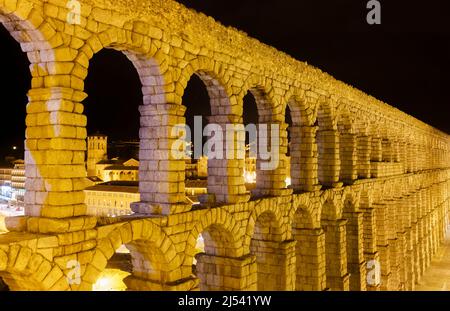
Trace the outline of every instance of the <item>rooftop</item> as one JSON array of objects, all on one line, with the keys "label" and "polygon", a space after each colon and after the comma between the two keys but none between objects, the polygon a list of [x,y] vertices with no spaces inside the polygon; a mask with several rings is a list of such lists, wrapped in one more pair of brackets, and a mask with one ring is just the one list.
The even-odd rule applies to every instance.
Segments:
[{"label": "rooftop", "polygon": [[[116,192],[139,193],[139,181],[110,181],[104,183],[98,184],[87,188],[84,190],[91,191],[97,191]],[[207,179],[189,179],[185,181],[185,188],[207,188]]]},{"label": "rooftop", "polygon": [[105,170],[135,170],[133,171],[139,170],[139,168],[138,166],[134,166],[118,165],[113,165],[105,168]]}]

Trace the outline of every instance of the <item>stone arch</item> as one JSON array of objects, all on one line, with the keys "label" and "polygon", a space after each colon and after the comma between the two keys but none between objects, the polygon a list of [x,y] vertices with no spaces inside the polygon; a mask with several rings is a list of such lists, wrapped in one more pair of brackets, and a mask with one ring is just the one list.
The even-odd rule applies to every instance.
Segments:
[{"label": "stone arch", "polygon": [[247,78],[239,94],[239,102],[243,104],[243,99],[249,91],[255,99],[257,105],[258,113],[258,123],[280,122],[284,122],[284,115],[283,106],[281,102],[282,98],[279,96],[274,95],[273,87],[270,85],[269,80],[258,75],[253,74]]},{"label": "stone arch", "polygon": [[341,218],[342,214],[342,205],[341,203],[340,196],[336,193],[330,191],[325,193],[321,200],[321,205],[322,205],[321,209],[320,218],[322,220],[336,220]]},{"label": "stone arch", "polygon": [[290,210],[289,219],[291,220],[292,234],[293,238],[296,242],[295,250],[296,264],[296,281],[295,290],[315,290],[319,291],[325,289],[325,242],[323,230],[321,229],[319,220],[320,212],[320,205],[311,201],[312,199],[305,196],[301,196],[302,199],[294,201],[294,208]]},{"label": "stone arch", "polygon": [[173,83],[168,66],[168,58],[165,54],[158,50],[154,51],[150,49],[151,41],[146,43],[138,44],[132,40],[130,36],[126,34],[126,30],[110,27],[109,29],[97,34],[93,34],[80,49],[79,55],[75,58],[76,68],[79,68],[79,79],[85,79],[88,73],[89,62],[95,54],[105,48],[120,51],[130,60],[137,72],[142,83],[143,105],[173,103],[173,94],[167,91],[167,85]]},{"label": "stone arch", "polygon": [[371,137],[370,163],[371,162],[382,162],[382,136],[379,131],[379,118],[375,116],[370,116],[369,122],[368,133]]},{"label": "stone arch", "polygon": [[[255,100],[258,113],[257,129],[258,133],[257,138],[259,143],[264,136],[267,140],[267,151],[270,145],[271,156],[270,161],[263,158],[260,151],[256,156],[256,189],[252,189],[252,193],[255,197],[268,196],[275,196],[281,191],[286,191],[286,180],[288,175],[285,169],[289,166],[287,157],[288,145],[287,125],[285,122],[285,115],[283,109],[282,96],[277,94],[272,80],[263,77],[256,74],[251,74],[246,80],[241,90],[239,97],[239,101],[244,107],[244,97],[250,93]],[[272,163],[276,162],[277,165],[266,165],[270,162]],[[279,134],[273,135],[274,131]],[[277,146],[277,150],[272,149]],[[275,155],[274,151],[278,152]]]},{"label": "stone arch", "polygon": [[361,192],[357,189],[348,187],[346,189],[345,187],[341,200],[342,198],[341,206],[343,207],[343,211],[344,213],[353,212],[359,212],[360,196]]},{"label": "stone arch", "polygon": [[[154,49],[153,41],[147,37],[141,42],[132,39],[129,31],[110,26],[110,28],[98,34],[94,34],[88,39],[75,60],[76,65],[80,70],[83,80],[87,73],[90,59],[99,51],[105,48],[113,49],[124,53],[131,62],[138,73],[142,86],[143,105],[139,106],[140,116],[140,129],[139,133],[140,141],[139,182],[140,202],[132,206],[133,210],[146,214],[169,214],[172,203],[178,203],[178,208],[185,210],[189,208],[186,204],[184,189],[184,179],[182,175],[184,160],[174,159],[170,151],[172,142],[161,142],[161,136],[169,140],[167,136],[176,125],[182,123],[182,116],[184,112],[181,102],[177,100],[172,74],[169,68],[169,57],[163,53],[162,49]],[[178,183],[178,192],[168,193],[169,185],[169,180]],[[179,171],[170,171],[164,168],[173,162],[177,162]],[[158,168],[158,176],[155,176],[154,161],[162,161],[166,164]],[[154,145],[160,146],[159,154],[155,154]],[[169,115],[174,118],[161,118],[160,115]]]},{"label": "stone arch", "polygon": [[336,187],[339,183],[339,175],[341,162],[339,156],[339,134],[337,128],[337,121],[336,114],[335,99],[321,95],[318,100],[319,100],[317,117],[318,131],[316,136],[318,149],[318,179],[320,184],[326,187]]},{"label": "stone arch", "polygon": [[284,114],[286,114],[288,106],[291,113],[292,119],[292,125],[288,130],[290,134],[290,139],[289,143],[290,149],[290,167],[291,187],[296,191],[312,191],[317,187],[318,181],[317,173],[318,167],[318,149],[316,136],[318,127],[315,125],[317,118],[317,99],[310,96],[306,96],[304,91],[299,89],[292,88],[286,93],[284,104]]},{"label": "stone arch", "polygon": [[[242,244],[242,235],[240,232],[240,224],[236,222],[236,221],[232,215],[223,209],[219,208],[208,211],[204,214],[199,216],[201,219],[196,223],[191,231],[187,240],[186,255],[183,263],[191,266],[197,239],[199,235],[206,231],[210,231],[211,243],[207,250],[207,242],[205,238],[205,250],[207,254],[231,257],[239,257],[244,254]],[[216,251],[214,245],[215,238],[221,237],[221,236],[226,238],[226,246],[224,242]],[[216,240],[220,245],[220,240]]]},{"label": "stone arch", "polygon": [[[189,235],[185,255],[184,266],[190,266],[194,274],[198,277],[200,290],[227,290],[240,288],[240,285],[236,283],[230,284],[230,278],[237,278],[240,271],[239,265],[244,262],[252,263],[254,259],[244,255],[242,244],[242,235],[240,228],[241,225],[235,222],[232,215],[222,209],[214,209],[203,214],[197,215],[202,219],[195,224]],[[193,255],[196,253],[194,247],[199,236],[203,237],[204,245],[204,252],[195,255],[196,265],[192,265]]]},{"label": "stone arch", "polygon": [[[2,1],[0,7],[0,21],[16,41],[20,43],[22,51],[27,54],[31,65],[31,72],[37,77],[37,69],[33,68],[41,61],[44,61],[41,57],[45,58],[46,62],[50,62],[55,60],[55,56],[52,50],[61,39],[61,34],[57,33],[55,28],[47,21],[41,11],[34,6],[37,6],[27,0],[17,2],[15,1]],[[39,65],[41,70],[45,69]]]},{"label": "stone arch", "polygon": [[316,226],[314,218],[308,206],[302,205],[300,205],[296,208],[294,216],[292,220],[292,226],[293,228],[306,229],[311,229],[316,228]]},{"label": "stone arch", "polygon": [[[243,242],[244,252],[246,253],[249,249],[252,239],[257,238],[255,239],[266,240],[281,241],[286,239],[286,235],[282,232],[284,227],[282,212],[275,205],[275,207],[267,205],[257,205],[252,211],[247,224],[245,237]],[[257,200],[253,204],[258,204]]]},{"label": "stone arch", "polygon": [[362,111],[361,110],[356,114],[354,130],[355,128],[355,133],[361,136],[366,136],[371,135],[371,132],[373,132],[372,125],[370,119],[371,118]]},{"label": "stone arch", "polygon": [[201,233],[205,242],[205,253],[210,254],[216,256],[221,256],[232,255],[236,253],[235,247],[228,247],[228,243],[232,243],[233,239],[231,235],[230,231],[226,230],[221,224],[212,224],[205,228]]},{"label": "stone arch", "polygon": [[[230,125],[240,125],[242,118],[242,107],[237,104],[236,95],[233,94],[233,90],[230,84],[231,77],[229,73],[221,68],[219,63],[210,58],[204,57],[198,57],[186,65],[181,71],[176,83],[177,96],[181,99],[190,80],[195,75],[202,81],[208,93],[211,115],[207,117],[210,124],[219,125],[224,139],[227,134],[226,127]],[[242,142],[241,138],[243,133],[235,126],[234,135],[230,138],[240,142],[235,144],[234,152],[228,149],[229,144],[222,144],[224,155],[233,152],[233,157],[226,156],[222,159],[212,158],[208,158],[208,196],[205,196],[203,203],[208,204],[212,204],[235,203],[248,201],[249,197],[245,190],[244,171],[244,159],[241,158],[241,153],[245,147]],[[231,178],[227,171],[222,169],[230,165],[237,167],[236,171]]]},{"label": "stone arch", "polygon": [[337,115],[336,122],[339,132],[344,133],[351,133],[351,134],[355,133],[355,120],[352,116],[350,111],[349,111],[344,108],[342,108],[338,110]]},{"label": "stone arch", "polygon": [[345,226],[346,238],[346,254],[347,270],[350,274],[349,284],[352,291],[357,290],[357,291],[366,289],[365,282],[364,283],[365,278],[364,253],[363,237],[364,227],[363,223],[364,219],[363,215],[360,211],[359,206],[359,200],[360,194],[359,189],[351,188],[346,188],[342,196],[343,214],[343,218],[347,221]]},{"label": "stone arch", "polygon": [[304,91],[298,88],[291,87],[285,95],[283,102],[283,116],[285,113],[288,106],[291,112],[293,124],[295,126],[313,126],[317,119],[318,107],[318,103],[317,99],[306,95]]},{"label": "stone arch", "polygon": [[323,205],[321,213],[321,226],[325,233],[325,242],[326,272],[326,286],[332,290],[349,290],[349,278],[347,270],[347,253],[346,230],[347,220],[342,219],[342,205],[341,194],[334,191],[328,191],[328,193],[323,199]]},{"label": "stone arch", "polygon": [[193,75],[197,75],[201,80],[205,86],[209,96],[212,116],[225,116],[230,119],[225,122],[238,122],[233,118],[240,118],[242,115],[242,111],[236,102],[236,98],[229,83],[231,76],[227,71],[221,70],[217,62],[210,58],[204,57],[199,57],[192,61],[185,67],[182,70],[179,77],[175,83],[176,84],[177,96],[181,99],[188,84],[188,83]]},{"label": "stone arch", "polygon": [[[203,127],[210,123],[220,124],[225,129],[225,125],[231,123],[236,123],[240,116],[236,106],[231,104],[232,90],[228,82],[230,78],[228,73],[223,71],[219,71],[219,65],[212,59],[205,57],[201,57],[193,60],[180,70],[179,77],[175,80],[177,95],[182,101],[190,83],[195,76],[201,81],[200,86],[202,90],[206,90],[207,95],[208,107],[201,114],[207,124],[203,124]],[[187,106],[183,101],[183,107],[187,110],[192,108]],[[189,115],[185,112],[185,122],[188,123],[187,116]],[[193,128],[191,129],[192,141],[194,135]],[[211,161],[208,161],[208,167],[211,167]],[[208,176],[212,176],[211,169],[208,174]]]},{"label": "stone arch", "polygon": [[42,255],[34,252],[31,248],[16,244],[10,246],[8,251],[0,250],[0,276],[12,291],[62,291],[69,290],[69,283],[65,274],[58,265],[50,261]]},{"label": "stone arch", "polygon": [[360,200],[360,208],[372,208],[373,200],[373,194],[375,191],[375,189],[363,186],[360,190],[360,196],[359,194]]},{"label": "stone arch", "polygon": [[[288,288],[293,288],[292,275],[288,270],[294,268],[289,257],[293,256],[293,252],[286,251],[286,245],[284,248],[282,244],[286,244],[285,238],[286,234],[283,231],[282,221],[276,211],[267,209],[263,212],[254,213],[256,219],[252,218],[253,232],[250,243],[249,253],[256,258],[257,290],[261,291],[270,290],[285,290]],[[294,248],[295,243],[290,247]]]},{"label": "stone arch", "polygon": [[181,261],[171,238],[156,224],[150,220],[134,220],[127,223],[117,225],[103,238],[98,240],[96,249],[93,255],[92,262],[88,263],[85,274],[81,278],[91,284],[95,283],[99,275],[106,267],[108,262],[119,247],[126,244],[131,254],[133,268],[133,272],[131,276],[125,279],[127,286],[132,289],[149,290],[161,290],[166,288],[177,281],[181,278]]},{"label": "stone arch", "polygon": [[[364,111],[360,110],[356,113],[355,125],[355,129],[357,148],[357,179],[367,179],[371,177],[371,169],[372,145],[375,141],[372,137],[371,133],[373,132],[371,126],[370,118],[366,115]],[[375,152],[372,153],[375,154]]]},{"label": "stone arch", "polygon": [[348,184],[350,184],[357,179],[357,138],[355,134],[355,121],[350,110],[347,106],[346,100],[341,100],[344,102],[339,105],[337,113],[337,127],[339,135],[339,148],[340,170],[340,180]]},{"label": "stone arch", "polygon": [[279,241],[283,240],[283,236],[281,220],[274,212],[270,211],[266,211],[258,216],[255,223],[253,235],[255,239],[264,240],[268,240]]},{"label": "stone arch", "polygon": [[288,212],[288,216],[290,221],[290,227],[295,228],[297,224],[301,227],[308,228],[320,228],[320,213],[321,207],[320,202],[318,202],[312,198],[304,195],[299,196],[294,196],[292,204],[292,208],[290,208]]},{"label": "stone arch", "polygon": [[[43,208],[49,200],[50,190],[55,188],[54,182],[49,180],[48,172],[42,172],[42,164],[47,164],[48,160],[43,159],[42,153],[50,151],[49,147],[38,149],[36,143],[38,138],[53,138],[60,129],[55,118],[51,119],[49,110],[52,110],[54,116],[61,111],[61,107],[57,108],[51,100],[61,95],[61,90],[51,93],[50,88],[54,86],[64,86],[55,80],[55,75],[61,73],[57,68],[56,62],[65,58],[61,54],[70,51],[62,46],[63,40],[62,36],[53,25],[42,13],[37,4],[25,0],[23,1],[2,1],[0,5],[0,21],[9,33],[20,45],[22,51],[27,54],[32,79],[31,88],[28,93],[27,115],[26,119],[25,162],[26,170],[35,172],[33,177],[27,176],[27,181],[34,180],[26,183],[26,202],[25,213],[29,216],[37,216],[55,213]],[[35,199],[33,181],[43,184],[45,179],[46,189],[39,188],[45,195],[45,199],[39,202]],[[37,113],[40,113],[40,125],[47,125],[37,128]],[[48,114],[47,119],[44,113]]]},{"label": "stone arch", "polygon": [[337,116],[336,112],[335,101],[333,98],[322,95],[320,95],[318,99],[317,112],[317,120],[320,130],[336,130],[337,126]]}]

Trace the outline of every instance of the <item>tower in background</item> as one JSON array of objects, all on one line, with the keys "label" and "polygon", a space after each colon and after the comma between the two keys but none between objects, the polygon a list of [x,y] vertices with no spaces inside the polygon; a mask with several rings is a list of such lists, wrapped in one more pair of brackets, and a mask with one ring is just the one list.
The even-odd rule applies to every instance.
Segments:
[{"label": "tower in background", "polygon": [[87,153],[87,172],[88,176],[96,176],[96,164],[100,161],[107,160],[107,135],[96,134],[94,135],[88,136],[87,141],[88,152]]}]

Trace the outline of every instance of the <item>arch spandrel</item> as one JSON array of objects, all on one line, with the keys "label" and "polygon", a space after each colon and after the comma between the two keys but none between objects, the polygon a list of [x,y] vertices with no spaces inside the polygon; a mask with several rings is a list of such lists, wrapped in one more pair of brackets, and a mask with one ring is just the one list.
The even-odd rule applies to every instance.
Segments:
[{"label": "arch spandrel", "polygon": [[0,275],[8,286],[13,291],[64,291],[70,289],[66,274],[63,271],[56,263],[52,262],[42,255],[25,246],[14,244],[9,247],[7,252],[0,250]]},{"label": "arch spandrel", "polygon": [[223,209],[219,209],[217,210],[212,210],[201,214],[199,219],[195,223],[192,230],[190,230],[187,240],[189,241],[187,244],[185,252],[186,255],[183,263],[190,265],[192,262],[193,256],[195,253],[195,244],[200,234],[212,228],[216,228],[229,238],[226,249],[227,249],[226,254],[230,257],[239,257],[244,254],[242,245],[243,233],[240,229],[240,225],[236,221],[232,214]]},{"label": "arch spandrel", "polygon": [[321,221],[328,220],[338,220],[342,218],[343,208],[342,195],[343,195],[342,191],[328,191],[322,196],[321,201],[321,212],[320,217]]},{"label": "arch spandrel", "polygon": [[135,220],[130,222],[115,225],[109,233],[104,237],[98,240],[92,259],[86,269],[86,275],[82,275],[82,279],[93,284],[116,251],[121,245],[126,245],[131,254],[133,267],[133,276],[147,278],[156,282],[169,283],[178,279],[181,263],[181,259],[170,236],[166,234],[162,228],[151,220],[147,219],[143,220]]},{"label": "arch spandrel", "polygon": [[337,120],[338,122],[336,107],[336,102],[334,99],[325,97],[326,96],[320,96],[318,102],[319,102],[318,107],[317,119],[321,130],[335,130],[337,127]]},{"label": "arch spandrel", "polygon": [[[261,204],[256,201],[251,203],[247,203],[251,211],[246,226],[246,233],[243,242],[244,252],[248,252],[250,247],[251,240],[255,238],[259,239],[281,242],[286,239],[288,234],[288,231],[285,224],[283,214],[284,210],[280,209],[279,205],[271,202],[273,204]],[[261,234],[257,237],[258,226],[260,228],[264,227],[265,229],[270,228],[270,234],[268,235]]]},{"label": "arch spandrel", "polygon": [[305,91],[298,89],[290,89],[286,94],[283,100],[283,116],[286,112],[288,106],[290,110],[292,117],[294,126],[313,126],[317,119],[318,109],[318,104],[317,99],[312,98],[305,95]]},{"label": "arch spandrel", "polygon": [[293,200],[293,208],[289,210],[289,218],[291,226],[290,227],[294,228],[298,227],[311,229],[316,228],[320,228],[321,215],[322,207],[320,200],[315,200],[310,197],[304,196],[295,196]]},{"label": "arch spandrel", "polygon": [[233,93],[233,88],[230,83],[232,79],[230,73],[224,70],[220,70],[215,61],[204,57],[194,60],[187,65],[180,73],[180,78],[174,83],[176,84],[177,96],[182,97],[189,81],[193,75],[197,75],[203,82],[209,95],[212,115],[242,116],[242,108],[236,102],[235,96]]}]

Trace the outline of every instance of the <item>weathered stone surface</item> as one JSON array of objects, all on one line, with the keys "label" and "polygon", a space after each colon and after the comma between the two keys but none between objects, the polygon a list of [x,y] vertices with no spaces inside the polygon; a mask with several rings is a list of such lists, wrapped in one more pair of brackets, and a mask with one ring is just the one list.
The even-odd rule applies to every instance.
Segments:
[{"label": "weathered stone surface", "polygon": [[[67,0],[41,1],[0,1],[0,10],[7,29],[27,54],[33,78],[28,96],[26,124],[25,187],[26,216],[6,219],[6,226],[11,232],[0,235],[0,273],[7,280],[14,280],[13,289],[68,290],[65,264],[73,259],[79,262],[82,282],[70,289],[89,290],[117,251],[125,242],[131,253],[133,274],[125,280],[129,289],[142,290],[267,290],[380,290],[413,289],[442,242],[446,226],[449,222],[450,146],[449,136],[333,78],[320,70],[292,58],[172,1],[145,0],[141,6],[129,1],[102,1],[81,0],[80,24],[67,23]],[[131,206],[136,215],[107,220],[112,224],[100,226],[96,217],[88,217],[83,190],[87,186],[85,161],[87,120],[82,102],[87,96],[83,90],[91,59],[104,47],[124,51],[136,69],[142,82],[143,104],[140,108],[140,200]],[[182,96],[192,74],[197,74],[205,84],[211,101],[212,123],[238,125],[242,123],[243,98],[249,90],[256,98],[261,122],[279,125],[279,165],[272,171],[261,170],[262,159],[257,159],[257,184],[251,194],[247,191],[243,175],[244,160],[210,160],[208,164],[208,191],[201,208],[193,210],[185,195],[185,161],[176,159],[170,151],[178,137],[172,136],[172,128],[186,122]],[[373,263],[381,265],[381,283],[365,284]],[[289,129],[285,122],[286,104],[290,107],[293,124]],[[198,254],[197,243],[200,233],[204,241],[203,254]],[[96,156],[88,158],[88,174],[93,168]],[[291,187],[287,189],[285,180],[290,170]],[[192,265],[196,257],[197,263],[193,272]]]}]

